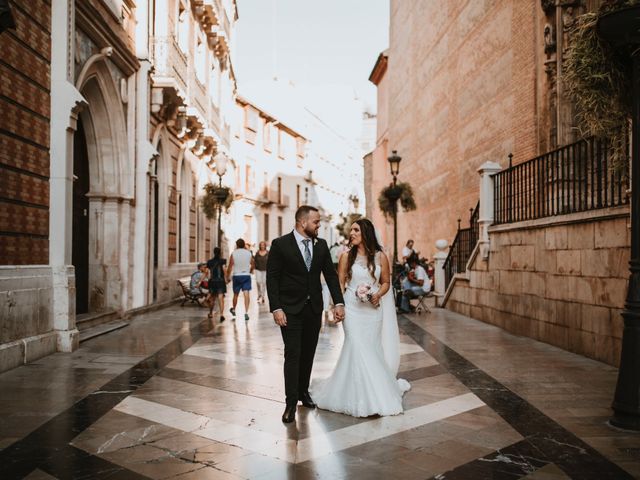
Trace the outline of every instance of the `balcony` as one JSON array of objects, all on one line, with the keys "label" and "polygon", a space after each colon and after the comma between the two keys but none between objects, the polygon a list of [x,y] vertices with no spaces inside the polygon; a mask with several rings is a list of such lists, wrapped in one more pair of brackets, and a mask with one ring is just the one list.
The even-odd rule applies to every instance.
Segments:
[{"label": "balcony", "polygon": [[192,74],[191,87],[189,92],[190,100],[190,108],[195,108],[199,112],[195,115],[198,115],[203,123],[208,124],[209,116],[207,107],[210,103],[210,100],[207,94],[206,87],[200,83],[194,71]]},{"label": "balcony", "polygon": [[169,88],[173,88],[180,97],[186,98],[188,90],[187,86],[188,72],[188,56],[182,52],[174,36],[167,36],[165,37],[152,37],[150,46],[151,60],[154,66],[153,81],[154,87]]}]

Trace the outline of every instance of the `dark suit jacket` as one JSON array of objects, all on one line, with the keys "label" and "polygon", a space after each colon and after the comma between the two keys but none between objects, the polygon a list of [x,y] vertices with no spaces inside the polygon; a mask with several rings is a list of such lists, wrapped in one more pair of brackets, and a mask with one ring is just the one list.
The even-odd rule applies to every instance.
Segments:
[{"label": "dark suit jacket", "polygon": [[326,241],[318,238],[314,242],[311,268],[308,272],[302,255],[298,246],[293,231],[273,241],[270,249],[267,266],[267,290],[271,312],[282,308],[285,313],[298,314],[303,308],[308,297],[311,302],[311,307],[315,313],[321,313],[323,308],[322,289],[320,278],[320,273],[324,274],[325,280],[335,304],[344,303],[336,270],[333,265]]}]

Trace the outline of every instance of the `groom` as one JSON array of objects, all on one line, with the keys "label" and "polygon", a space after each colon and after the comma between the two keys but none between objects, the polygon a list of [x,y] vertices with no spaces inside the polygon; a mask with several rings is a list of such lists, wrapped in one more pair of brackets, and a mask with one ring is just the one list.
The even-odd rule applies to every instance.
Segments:
[{"label": "groom", "polygon": [[320,224],[320,215],[317,208],[310,206],[302,206],[297,209],[295,216],[295,228],[292,232],[273,241],[270,249],[267,266],[267,290],[270,307],[275,323],[280,326],[285,348],[284,372],[286,399],[286,407],[282,417],[282,422],[289,423],[295,420],[296,407],[299,399],[305,407],[312,408],[316,407],[308,391],[311,372],[321,324],[323,301],[320,274],[323,274],[335,306],[334,318],[341,322],[344,318],[344,302],[338,278],[326,241],[317,237]]}]

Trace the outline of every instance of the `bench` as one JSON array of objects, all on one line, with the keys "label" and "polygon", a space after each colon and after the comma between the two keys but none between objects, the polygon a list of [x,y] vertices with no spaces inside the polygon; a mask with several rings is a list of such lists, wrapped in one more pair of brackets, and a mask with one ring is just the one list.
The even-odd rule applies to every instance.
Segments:
[{"label": "bench", "polygon": [[201,307],[205,307],[203,300],[206,299],[207,295],[206,293],[201,293],[193,294],[190,290],[190,277],[183,277],[185,278],[178,279],[177,282],[181,290],[184,297],[181,304],[182,308],[186,302],[189,301],[196,304]]}]

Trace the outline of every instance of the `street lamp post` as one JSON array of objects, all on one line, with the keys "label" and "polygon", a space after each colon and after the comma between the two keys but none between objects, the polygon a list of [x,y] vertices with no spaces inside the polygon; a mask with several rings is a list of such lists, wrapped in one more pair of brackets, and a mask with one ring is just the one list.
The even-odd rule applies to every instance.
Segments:
[{"label": "street lamp post", "polygon": [[398,263],[397,227],[397,211],[398,213],[397,203],[401,194],[400,188],[397,187],[397,176],[399,173],[399,165],[402,158],[398,155],[396,150],[393,150],[391,156],[387,158],[390,165],[391,172],[393,179],[392,188],[388,190],[388,197],[392,204],[393,208],[394,236],[393,234],[394,242],[393,260],[394,270],[394,276],[396,271]]},{"label": "street lamp post", "polygon": [[222,152],[218,152],[215,157],[215,163],[216,173],[219,178],[219,182],[217,196],[217,231],[218,247],[222,249],[222,236],[221,219],[222,207],[227,195],[222,186],[222,178],[226,171],[227,165],[227,156]]}]

